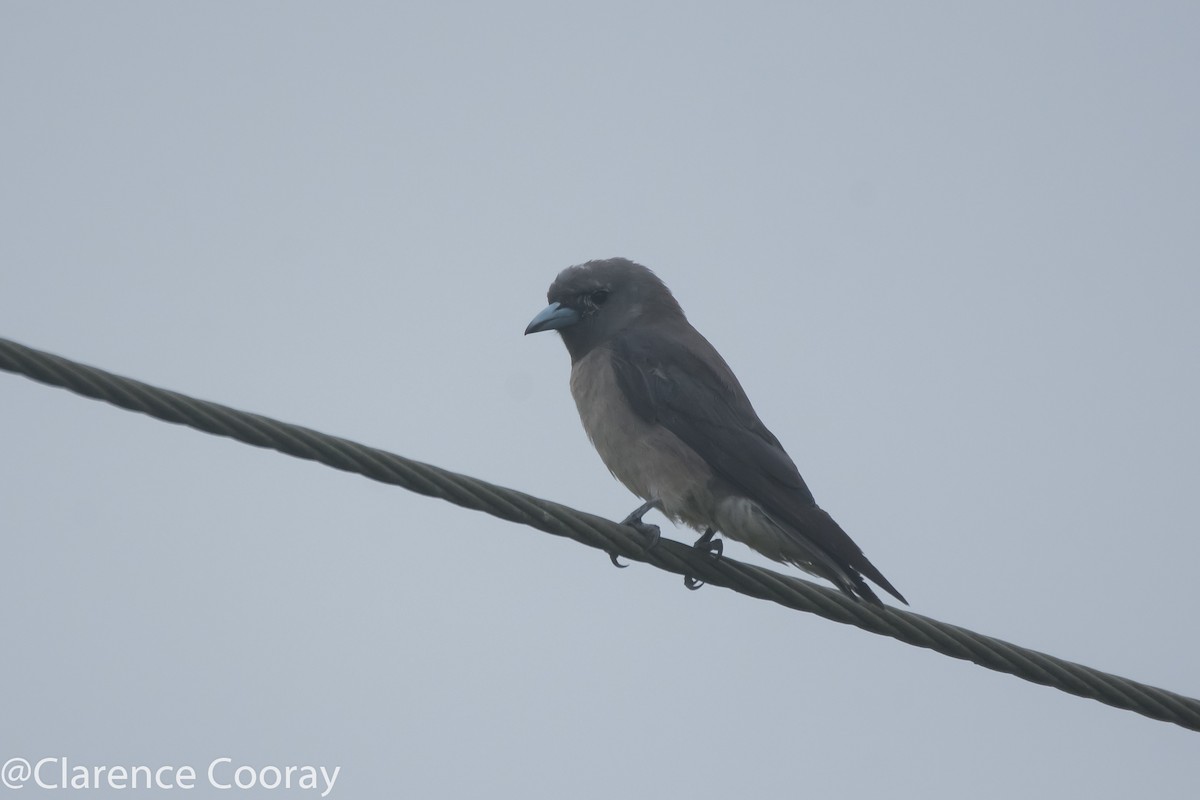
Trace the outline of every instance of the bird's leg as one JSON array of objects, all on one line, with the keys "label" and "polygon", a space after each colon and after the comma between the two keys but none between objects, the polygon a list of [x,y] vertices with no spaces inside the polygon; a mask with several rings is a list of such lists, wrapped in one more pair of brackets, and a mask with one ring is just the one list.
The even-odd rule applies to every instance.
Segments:
[{"label": "bird's leg", "polygon": [[[644,503],[628,515],[620,524],[631,526],[646,538],[646,549],[653,548],[658,542],[660,538],[660,526],[642,522],[642,517],[650,510],[662,510],[662,502],[657,498]],[[609,555],[613,565],[619,568],[625,568],[628,564],[621,564],[616,553],[610,551]]]},{"label": "bird's leg", "polygon": [[[693,543],[693,549],[703,550],[713,555],[714,560],[719,560],[723,553],[723,540],[714,538],[716,531],[712,528],[707,528],[704,534]],[[687,574],[684,578],[684,586],[690,590],[695,590],[701,587],[705,583]]]},{"label": "bird's leg", "polygon": [[693,548],[705,550],[713,555],[715,559],[719,559],[723,553],[723,539],[714,538],[716,531],[712,528],[708,528],[703,535],[698,538],[693,544]]},{"label": "bird's leg", "polygon": [[658,541],[660,537],[660,531],[659,526],[642,522],[642,516],[651,510],[662,510],[662,502],[658,498],[644,503],[628,515],[621,524],[630,526],[648,538],[648,547],[653,547]]}]

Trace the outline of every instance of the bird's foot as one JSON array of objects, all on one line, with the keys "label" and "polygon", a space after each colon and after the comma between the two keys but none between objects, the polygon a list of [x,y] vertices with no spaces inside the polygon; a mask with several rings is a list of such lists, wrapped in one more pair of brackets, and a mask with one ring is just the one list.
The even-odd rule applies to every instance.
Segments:
[{"label": "bird's foot", "polygon": [[[644,514],[653,509],[662,510],[661,500],[651,500],[641,505],[627,516],[621,523],[631,527],[644,537],[646,541],[644,546],[648,550],[657,545],[661,537],[659,526],[641,521]],[[614,552],[609,552],[610,560],[616,568],[624,568],[629,565],[618,562],[618,555]]]},{"label": "bird's foot", "polygon": [[[713,556],[714,560],[719,560],[723,553],[723,539],[714,538],[716,531],[709,527],[702,536],[698,538],[693,545],[694,549],[705,551]],[[705,583],[689,575],[684,575],[684,586],[690,590],[697,590]]]}]

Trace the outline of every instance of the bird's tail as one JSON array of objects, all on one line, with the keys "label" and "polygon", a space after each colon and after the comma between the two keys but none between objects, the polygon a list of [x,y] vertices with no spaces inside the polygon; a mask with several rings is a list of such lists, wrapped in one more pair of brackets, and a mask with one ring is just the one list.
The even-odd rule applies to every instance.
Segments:
[{"label": "bird's tail", "polygon": [[909,602],[869,560],[858,546],[828,513],[815,505],[803,512],[802,519],[790,520],[794,525],[781,525],[812,558],[808,563],[792,562],[829,580],[846,594],[879,606],[884,604],[863,578],[869,579],[905,605]]}]

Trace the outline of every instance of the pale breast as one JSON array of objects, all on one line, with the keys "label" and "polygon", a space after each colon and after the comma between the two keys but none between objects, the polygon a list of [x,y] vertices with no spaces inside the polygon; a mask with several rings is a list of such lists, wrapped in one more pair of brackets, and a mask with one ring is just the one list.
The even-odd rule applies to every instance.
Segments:
[{"label": "pale breast", "polygon": [[667,516],[700,529],[713,525],[714,509],[709,484],[712,472],[705,462],[675,435],[660,425],[649,423],[634,413],[621,391],[612,367],[611,351],[598,347],[575,364],[572,369],[570,385],[584,429],[610,472],[635,494],[646,500],[659,499]]}]

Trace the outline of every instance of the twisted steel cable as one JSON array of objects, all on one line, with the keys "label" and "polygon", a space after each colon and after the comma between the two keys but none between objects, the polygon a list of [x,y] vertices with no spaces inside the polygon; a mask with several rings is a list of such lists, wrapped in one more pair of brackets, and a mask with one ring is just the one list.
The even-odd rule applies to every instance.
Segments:
[{"label": "twisted steel cable", "polygon": [[651,548],[632,528],[546,500],[337,437],[148,385],[0,338],[0,368],[149,416],[330,466],[522,524],[681,575],[689,575],[708,583],[876,633],[1086,698],[1200,731],[1200,700],[1110,674],[904,610],[858,602],[833,589],[725,557],[717,560],[682,543],[663,539]]}]

